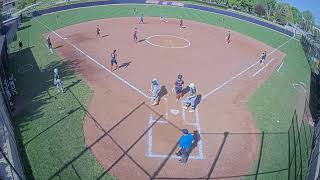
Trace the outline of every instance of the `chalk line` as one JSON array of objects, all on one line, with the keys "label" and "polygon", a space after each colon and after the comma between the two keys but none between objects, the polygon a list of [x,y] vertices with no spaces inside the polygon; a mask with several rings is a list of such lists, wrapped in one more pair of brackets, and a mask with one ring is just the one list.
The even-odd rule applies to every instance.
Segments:
[{"label": "chalk line", "polygon": [[[174,48],[178,49],[185,48],[189,47],[191,44],[192,43],[188,40],[187,39],[176,36],[170,35],[153,35],[151,36],[150,36],[146,38],[145,37],[145,42],[146,42],[151,45],[156,47],[167,48]],[[164,46],[156,44],[153,43],[148,40],[154,37],[162,37],[160,36],[164,36],[177,38],[183,40],[187,42],[187,45],[183,46],[173,46],[172,47],[170,42],[169,44],[170,46],[168,47],[169,46]]]},{"label": "chalk line", "polygon": [[186,119],[186,112],[185,114],[186,109],[182,108],[184,107],[184,103],[182,101],[181,103],[182,107],[181,105],[182,109],[181,107],[182,111],[181,115],[183,122],[184,120],[184,123],[188,125],[197,126],[196,122],[194,123],[188,122]]},{"label": "chalk line", "polygon": [[[258,63],[259,63],[260,59],[248,67],[232,77],[226,81],[221,84],[217,87],[211,90],[203,96],[202,100],[206,99],[207,97],[216,92],[222,88],[226,85],[233,81],[233,80],[237,78],[249,70],[253,67]],[[274,50],[269,53],[269,55],[273,54],[275,52],[283,46],[293,39],[293,37],[291,37],[291,38],[278,47],[274,49]]]},{"label": "chalk line", "polygon": [[[200,135],[201,137],[202,132],[201,134],[200,119],[199,117],[198,106],[195,111],[196,120],[196,124],[198,132]],[[202,139],[200,136],[200,140],[198,142],[198,147],[197,145],[199,152],[199,159],[203,159],[204,158],[203,153],[203,144],[201,139]]]},{"label": "chalk line", "polygon": [[284,63],[283,60],[282,62],[278,68],[277,67],[277,72],[280,72],[280,70],[282,67]]},{"label": "chalk line", "polygon": [[[160,158],[167,158],[168,156],[169,155],[160,154],[156,154],[152,153],[149,157]],[[188,160],[189,159],[201,160],[202,159],[198,156],[200,155],[196,156],[188,156]],[[180,159],[180,157],[176,155],[172,155],[171,154],[170,159]]]},{"label": "chalk line", "polygon": [[291,85],[295,88],[293,89],[297,89],[297,87],[299,87],[303,89],[304,93],[308,92],[307,91],[303,84],[305,83],[302,84],[301,82],[298,83],[294,83]]},{"label": "chalk line", "polygon": [[166,107],[165,114],[167,120],[168,118],[169,113],[168,115],[169,108],[168,99],[166,98],[162,98],[164,99],[166,103],[166,106],[165,109]]},{"label": "chalk line", "polygon": [[[149,156],[149,158],[152,154],[152,130],[151,128],[148,132],[148,139],[147,150],[148,148],[147,152],[147,156]],[[149,128],[152,124],[153,119],[152,114],[150,114],[148,120],[148,126]]]},{"label": "chalk line", "polygon": [[70,45],[78,51],[84,55],[99,66],[103,69],[105,70],[119,80],[133,89],[146,98],[150,99],[151,97],[146,95],[146,94],[136,87],[118,75],[114,73],[107,68],[96,60],[83,51],[73,44],[66,39],[64,38],[55,31],[51,29],[36,18],[35,19],[36,21],[43,26],[56,35],[68,44]]},{"label": "chalk line", "polygon": [[276,59],[272,58],[266,65],[261,68],[251,76],[255,77],[257,75],[264,69],[274,60]]}]

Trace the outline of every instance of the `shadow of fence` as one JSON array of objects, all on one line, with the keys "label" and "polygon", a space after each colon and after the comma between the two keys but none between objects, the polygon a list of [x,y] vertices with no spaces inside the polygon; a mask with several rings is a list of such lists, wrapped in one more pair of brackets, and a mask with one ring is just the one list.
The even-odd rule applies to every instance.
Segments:
[{"label": "shadow of fence", "polygon": [[[308,123],[311,116],[308,110],[308,102],[306,99],[304,113],[302,119],[298,119],[296,111],[294,112],[290,126],[287,132],[264,132],[258,133],[208,132],[199,133],[200,139],[207,137],[222,137],[219,141],[214,155],[209,157],[209,167],[206,174],[198,177],[186,177],[182,174],[176,177],[166,176],[160,176],[161,172],[165,169],[172,157],[178,146],[178,142],[172,145],[171,149],[165,156],[153,171],[149,171],[145,164],[139,158],[129,153],[138,143],[142,141],[149,131],[157,124],[159,120],[164,119],[164,117],[155,111],[149,106],[143,102],[132,110],[109,129],[104,129],[97,119],[78,101],[80,109],[82,108],[94,123],[97,128],[101,130],[103,134],[66,163],[55,172],[49,179],[54,179],[61,176],[66,170],[72,168],[77,175],[77,169],[72,165],[88,151],[107,136],[121,151],[121,155],[100,174],[96,179],[104,179],[111,170],[127,157],[135,166],[141,170],[148,179],[214,179],[237,178],[257,179],[269,177],[280,177],[286,179],[303,179],[307,176],[308,170],[308,164],[314,136],[313,128]],[[231,139],[240,141],[250,136],[257,136],[260,140],[260,145],[256,162],[252,169],[248,172],[239,173],[229,172],[229,174],[215,174],[218,165],[222,155],[231,147],[227,144]],[[141,133],[127,148],[123,147],[112,134],[112,131],[125,122],[129,120],[132,115],[141,108],[147,108],[157,114],[157,119],[145,129]],[[266,163],[266,158],[272,158],[280,165],[270,167]],[[167,123],[177,131],[181,131],[182,127],[166,119]],[[286,156],[287,162],[280,162],[277,157],[280,156]],[[274,141],[280,142],[282,148],[277,147],[273,147]],[[69,87],[67,92],[76,99],[78,99]],[[276,156],[270,157],[272,154],[279,154]]]}]

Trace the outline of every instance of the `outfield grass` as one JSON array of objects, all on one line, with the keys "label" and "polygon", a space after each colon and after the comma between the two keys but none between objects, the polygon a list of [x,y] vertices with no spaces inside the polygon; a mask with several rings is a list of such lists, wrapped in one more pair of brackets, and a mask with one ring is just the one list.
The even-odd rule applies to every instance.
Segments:
[{"label": "outfield grass", "polygon": [[[14,64],[33,63],[38,71],[18,76],[18,85],[22,91],[29,92],[28,88],[35,89],[28,101],[28,105],[15,119],[20,131],[22,144],[29,142],[33,137],[38,136],[25,146],[25,160],[28,160],[30,167],[29,175],[33,174],[36,179],[46,179],[53,174],[76,156],[85,148],[82,125],[82,120],[85,113],[75,98],[78,98],[83,105],[87,105],[92,92],[79,78],[71,69],[66,68],[55,54],[50,54],[45,47],[45,40],[40,36],[47,30],[42,27],[33,19],[23,24],[26,28],[18,32],[18,36],[23,40],[24,44],[28,44],[31,48],[15,55],[10,67],[14,68]],[[287,55],[280,73],[274,73],[271,78],[264,83],[250,99],[248,106],[256,121],[257,126],[261,131],[276,132],[287,132],[295,108],[297,92],[292,87],[292,83],[301,81],[309,85],[310,72],[305,55],[299,42],[291,39],[287,44],[279,49]],[[176,7],[166,7],[138,5],[116,5],[77,9],[59,12],[59,19],[54,13],[36,18],[52,29],[58,29],[70,25],[91,20],[104,18],[132,16],[133,9],[137,7],[139,12],[143,12],[145,16],[159,16],[163,14],[168,17],[184,18],[231,29],[261,41],[275,48],[288,41],[289,37],[263,27],[228,17],[224,17],[224,23],[220,20],[224,16],[201,11]],[[259,165],[259,174],[268,171],[276,171],[268,174],[259,175],[259,179],[287,179],[288,169],[288,135],[278,134],[265,134],[264,143],[261,155],[260,164],[255,165],[252,171],[253,173]],[[72,166],[70,165],[61,173],[62,179],[73,179],[79,175],[85,179],[93,179],[101,174],[102,169],[90,152],[86,151]],[[69,91],[63,94],[57,94],[52,86],[52,68],[58,66],[62,69],[66,85],[77,83],[69,89],[77,96],[72,97]],[[47,127],[51,127],[42,133]]]}]

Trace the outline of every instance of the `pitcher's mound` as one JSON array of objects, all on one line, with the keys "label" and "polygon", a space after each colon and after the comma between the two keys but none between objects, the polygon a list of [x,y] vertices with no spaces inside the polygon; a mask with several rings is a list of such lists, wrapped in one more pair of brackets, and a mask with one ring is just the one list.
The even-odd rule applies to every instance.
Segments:
[{"label": "pitcher's mound", "polygon": [[146,42],[152,45],[157,47],[168,48],[186,48],[190,46],[191,45],[190,41],[184,38],[178,37],[179,36],[165,35],[154,35],[145,39]]}]

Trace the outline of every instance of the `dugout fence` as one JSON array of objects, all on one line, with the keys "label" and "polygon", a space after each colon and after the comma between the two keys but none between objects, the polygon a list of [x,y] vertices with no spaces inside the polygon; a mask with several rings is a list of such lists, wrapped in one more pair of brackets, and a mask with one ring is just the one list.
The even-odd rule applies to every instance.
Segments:
[{"label": "dugout fence", "polygon": [[20,23],[19,17],[6,20],[1,23],[1,30],[2,36],[0,36],[0,55],[1,59],[0,64],[0,120],[0,179],[7,180],[23,180],[27,178],[25,178],[24,169],[21,160],[20,154],[18,150],[16,138],[13,124],[11,120],[12,113],[13,109],[12,97],[12,93],[8,85],[9,80],[8,63],[8,46],[11,42],[15,40],[16,36],[16,32]]},{"label": "dugout fence", "polygon": [[317,37],[315,37],[310,34],[304,34],[301,39],[301,43],[303,47],[308,60],[309,66],[310,64],[311,71],[319,75],[320,65],[320,41],[315,38]]}]

